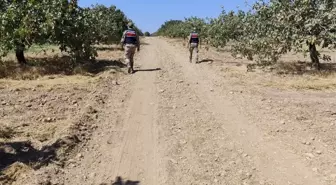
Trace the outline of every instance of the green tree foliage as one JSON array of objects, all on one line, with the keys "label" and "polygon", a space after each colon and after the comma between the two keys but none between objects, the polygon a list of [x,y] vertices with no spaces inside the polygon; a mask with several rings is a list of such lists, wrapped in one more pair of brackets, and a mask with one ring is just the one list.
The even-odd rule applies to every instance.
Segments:
[{"label": "green tree foliage", "polygon": [[183,21],[179,20],[171,20],[166,22],[159,28],[159,29],[156,33],[157,35],[170,37],[172,38],[176,38],[180,37],[184,38],[187,37],[190,31],[190,26]]},{"label": "green tree foliage", "polygon": [[240,34],[241,36],[242,32],[242,25],[243,27],[242,21],[245,16],[245,12],[239,10],[237,14],[232,11],[231,11],[227,13],[227,12],[223,10],[221,14],[220,14],[218,18],[210,19],[208,26],[207,33],[207,37],[211,45],[217,47],[222,47],[226,46],[229,41],[237,41]]},{"label": "green tree foliage", "polygon": [[148,37],[152,35],[148,32],[146,32],[145,31],[144,36]]},{"label": "green tree foliage", "polygon": [[[335,32],[336,28],[336,2],[331,0],[315,0],[289,1],[273,0],[268,3],[260,1],[253,6],[253,10],[245,17],[243,24],[243,32],[235,48],[237,52],[249,57],[258,56],[260,61],[262,60],[275,61],[283,54],[291,51],[300,52],[309,52],[311,60],[314,66],[319,70],[319,60],[321,57],[316,46],[334,48],[336,47],[336,36]],[[322,58],[326,59],[329,57],[325,56]]]},{"label": "green tree foliage", "polygon": [[179,20],[172,20],[164,23],[157,32],[158,35],[172,37],[179,37],[184,38],[190,31],[190,26],[196,26],[201,36],[201,40],[206,40],[211,45],[217,47],[225,47],[231,40],[233,44],[232,51],[233,55],[239,54],[246,57],[251,60],[256,59],[257,62],[266,63],[274,63],[284,54],[290,52],[298,52],[309,53],[313,66],[319,69],[320,59],[328,60],[331,57],[319,55],[318,48],[336,48],[336,1],[332,0],[286,0],[260,0],[254,4],[250,10],[246,11],[229,12],[223,11],[217,18],[207,19],[207,22],[203,19],[192,17],[183,21]]},{"label": "green tree foliage", "polygon": [[[118,10],[115,6],[107,7],[100,5],[93,6],[92,8],[83,8],[79,7],[76,0],[23,0],[19,1],[5,0],[0,0],[0,56],[6,56],[11,50],[16,50],[17,57],[19,62],[24,63],[25,61],[23,51],[34,44],[54,44],[59,46],[60,50],[68,53],[76,62],[85,59],[94,59],[97,55],[94,44],[110,44],[119,42],[129,20],[122,11]],[[140,29],[136,28],[139,34],[143,34]]]},{"label": "green tree foliage", "polygon": [[54,30],[50,32],[51,38],[51,44],[56,44],[60,46],[60,50],[63,51],[68,52],[75,61],[79,61],[83,59],[94,59],[97,55],[95,49],[91,46],[96,43],[97,39],[95,32],[96,31],[94,25],[96,18],[88,9],[79,8],[76,1],[73,1],[68,4],[64,3],[61,11],[56,12],[57,15],[55,19]]},{"label": "green tree foliage", "polygon": [[193,29],[194,27],[199,32],[200,36],[204,38],[208,36],[207,32],[208,28],[207,22],[205,19],[194,17],[189,17],[191,18],[187,18],[184,20],[171,20],[164,23],[155,34],[158,35],[162,36],[166,36],[174,38],[187,38],[187,37]]},{"label": "green tree foliage", "polygon": [[119,42],[123,32],[127,27],[126,26],[129,20],[127,20],[127,19],[123,12],[119,10],[114,6],[108,7],[103,6],[105,5],[97,5],[86,11],[90,12],[93,16],[94,20],[93,25],[92,25],[95,30],[95,36],[97,40],[101,43],[106,44],[116,43]]},{"label": "green tree foliage", "polygon": [[186,25],[184,30],[186,34],[186,36],[188,36],[193,28],[195,28],[198,33],[199,33],[200,37],[205,39],[208,38],[208,30],[209,28],[207,20],[201,18],[193,17],[189,17],[191,18],[186,18],[184,21]]}]

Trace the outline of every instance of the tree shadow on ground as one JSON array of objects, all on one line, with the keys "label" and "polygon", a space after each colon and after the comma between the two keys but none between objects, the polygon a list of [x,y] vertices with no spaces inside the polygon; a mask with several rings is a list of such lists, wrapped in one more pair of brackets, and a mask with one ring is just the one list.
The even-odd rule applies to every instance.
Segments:
[{"label": "tree shadow on ground", "polygon": [[0,62],[0,78],[27,79],[35,79],[41,76],[50,75],[66,75],[83,74],[87,73],[96,74],[107,70],[112,67],[117,68],[122,68],[127,66],[118,60],[99,60],[80,62],[73,62],[69,56],[56,56],[52,57],[30,58],[27,58],[27,65],[20,65],[13,61]]},{"label": "tree shadow on ground", "polygon": [[116,60],[97,60],[92,62],[91,62],[84,65],[83,67],[85,71],[93,74],[97,74],[104,71],[109,69],[112,68],[123,68],[128,66],[120,61]]},{"label": "tree shadow on ground", "polygon": [[139,185],[140,183],[140,181],[136,181],[126,180],[127,181],[123,180],[119,175],[114,182],[108,183],[102,183],[98,185]]},{"label": "tree shadow on ground", "polygon": [[4,169],[12,164],[16,162],[20,162],[25,164],[29,164],[38,163],[42,165],[46,163],[51,159],[55,158],[56,155],[54,150],[50,148],[44,148],[44,149],[40,151],[34,148],[29,142],[25,141],[26,142],[19,142],[1,143],[0,156],[0,171]]},{"label": "tree shadow on ground", "polygon": [[33,165],[33,167],[37,168],[46,164],[52,159],[56,157],[55,149],[51,148],[48,147],[41,150],[38,150],[33,147],[30,142],[13,142],[9,143],[1,143],[0,145],[2,145],[0,149],[0,171],[15,163],[15,162],[19,162],[23,163],[27,165]]},{"label": "tree shadow on ground", "polygon": [[123,47],[122,49],[120,45],[120,47],[113,46],[115,47],[111,46],[99,46],[94,48],[98,50],[96,51],[122,51],[123,49]]},{"label": "tree shadow on ground", "polygon": [[336,63],[321,63],[320,66],[320,70],[317,70],[312,67],[312,63],[311,62],[299,61],[297,62],[280,62],[277,64],[273,66],[270,66],[271,71],[274,71],[280,74],[294,74],[298,75],[311,74],[324,74],[329,75],[327,74],[332,74],[336,73]]},{"label": "tree shadow on ground", "polygon": [[68,150],[74,147],[80,140],[75,136],[66,136],[68,137],[61,138],[57,140],[52,144],[44,146],[40,149],[35,149],[30,141],[10,142],[0,142],[0,172],[16,162],[20,162],[27,165],[33,167],[31,168],[37,169],[43,166],[49,164],[53,160],[58,160],[57,151],[61,146],[65,153]]}]

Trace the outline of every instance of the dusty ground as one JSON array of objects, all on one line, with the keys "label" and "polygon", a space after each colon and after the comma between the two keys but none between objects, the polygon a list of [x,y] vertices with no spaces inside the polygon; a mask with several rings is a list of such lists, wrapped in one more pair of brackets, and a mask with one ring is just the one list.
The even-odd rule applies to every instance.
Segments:
[{"label": "dusty ground", "polygon": [[[136,60],[137,72],[132,75],[125,75],[113,69],[106,70],[93,77],[74,76],[49,78],[45,77],[38,81],[1,81],[1,125],[6,132],[1,133],[2,142],[0,156],[3,184],[31,185],[40,184],[61,184],[82,185],[110,184],[116,180],[116,184],[169,184],[274,185],[336,185],[336,103],[335,98],[336,80],[334,73],[328,72],[321,74],[297,74],[254,72],[245,72],[248,61],[232,58],[228,53],[202,49],[200,53],[201,64],[188,63],[187,51],[180,42],[158,38],[146,38],[144,45]],[[103,55],[108,60],[118,57],[114,52],[104,51]],[[128,182],[123,182],[115,177],[119,177]]]}]

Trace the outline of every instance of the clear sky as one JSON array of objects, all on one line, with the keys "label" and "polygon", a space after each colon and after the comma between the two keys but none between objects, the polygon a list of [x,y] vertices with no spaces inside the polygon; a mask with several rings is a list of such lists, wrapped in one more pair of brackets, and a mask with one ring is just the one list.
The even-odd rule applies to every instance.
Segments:
[{"label": "clear sky", "polygon": [[182,20],[186,17],[195,16],[204,18],[207,17],[216,17],[220,14],[222,5],[225,10],[237,10],[237,5],[242,9],[246,9],[245,1],[251,4],[256,0],[79,0],[80,6],[87,7],[93,4],[103,4],[107,6],[114,5],[125,13],[127,17],[134,21],[135,23],[143,32],[148,31],[151,33],[156,31],[165,21],[173,19]]}]

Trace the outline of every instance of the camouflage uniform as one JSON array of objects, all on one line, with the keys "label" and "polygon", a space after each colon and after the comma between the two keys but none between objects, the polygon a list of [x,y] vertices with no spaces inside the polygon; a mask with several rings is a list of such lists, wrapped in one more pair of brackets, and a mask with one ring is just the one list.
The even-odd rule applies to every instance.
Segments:
[{"label": "camouflage uniform", "polygon": [[197,34],[194,28],[194,31],[191,33],[190,34],[188,38],[188,43],[189,53],[190,51],[189,56],[189,61],[192,62],[192,60],[194,49],[196,53],[196,64],[198,61],[198,54],[199,50],[198,50],[200,38],[199,40],[198,32]]},{"label": "camouflage uniform", "polygon": [[128,30],[125,30],[122,36],[121,43],[123,45],[125,53],[124,57],[128,67],[128,71],[129,73],[133,73],[134,71],[133,67],[134,63],[134,57],[136,49],[138,49],[139,52],[140,50],[140,42],[138,34],[132,28],[132,24],[129,24],[128,26]]}]

